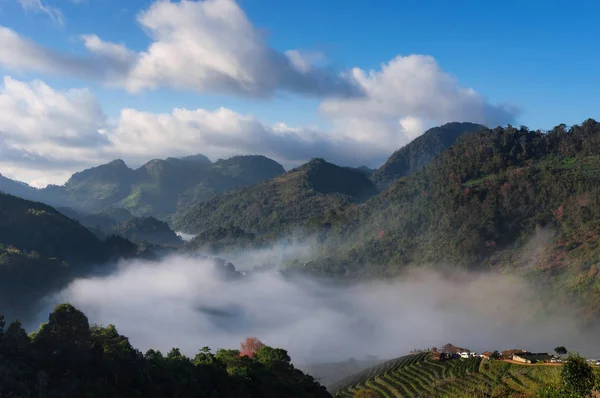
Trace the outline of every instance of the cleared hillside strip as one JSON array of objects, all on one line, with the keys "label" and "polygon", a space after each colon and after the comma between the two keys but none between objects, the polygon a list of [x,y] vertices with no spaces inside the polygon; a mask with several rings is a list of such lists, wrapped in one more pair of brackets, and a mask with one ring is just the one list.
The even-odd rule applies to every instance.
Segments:
[{"label": "cleared hillside strip", "polygon": [[418,353],[388,361],[347,378],[337,383],[330,389],[336,397],[352,397],[355,392],[361,390],[368,390],[382,397],[450,397],[462,394],[484,395],[499,391],[509,394],[534,391],[541,385],[553,380],[558,376],[560,369],[555,367],[530,367],[499,361],[485,361],[480,358],[460,359],[441,361],[434,361],[429,353]]}]

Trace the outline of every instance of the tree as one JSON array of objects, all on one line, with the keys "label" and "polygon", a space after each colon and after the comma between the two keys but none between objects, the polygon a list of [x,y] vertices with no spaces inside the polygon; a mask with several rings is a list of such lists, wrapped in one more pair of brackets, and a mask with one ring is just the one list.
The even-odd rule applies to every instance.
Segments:
[{"label": "tree", "polygon": [[255,356],[259,349],[263,347],[264,345],[260,340],[255,337],[247,337],[244,341],[240,343],[241,348],[240,351],[240,356],[247,356],[251,358]]},{"label": "tree", "polygon": [[563,346],[559,346],[554,349],[554,351],[559,355],[566,355],[568,353],[567,349]]},{"label": "tree", "polygon": [[496,360],[500,359],[500,354],[496,349],[491,355],[491,359],[495,359]]},{"label": "tree", "polygon": [[561,372],[561,376],[566,392],[578,394],[583,397],[590,396],[596,384],[596,379],[597,377],[593,368],[584,358],[576,354],[571,354],[564,365]]}]

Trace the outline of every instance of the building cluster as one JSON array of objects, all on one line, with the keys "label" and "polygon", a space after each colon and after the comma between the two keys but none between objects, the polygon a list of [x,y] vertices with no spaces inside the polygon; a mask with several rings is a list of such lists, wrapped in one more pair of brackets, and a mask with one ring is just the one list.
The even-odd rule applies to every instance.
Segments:
[{"label": "building cluster", "polygon": [[468,349],[456,346],[452,344],[446,344],[440,349],[432,349],[433,359],[439,360],[454,359],[465,359],[469,358],[480,357],[487,360],[491,359],[508,360],[527,364],[540,363],[560,362],[561,358],[548,353],[535,353],[520,349],[515,349],[505,350],[501,352],[496,351],[494,352],[487,351],[479,354]]}]

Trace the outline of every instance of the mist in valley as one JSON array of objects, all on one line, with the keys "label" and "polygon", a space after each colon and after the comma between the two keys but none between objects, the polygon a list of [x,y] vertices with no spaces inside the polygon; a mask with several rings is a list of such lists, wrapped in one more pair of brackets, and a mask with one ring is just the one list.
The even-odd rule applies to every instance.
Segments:
[{"label": "mist in valley", "polygon": [[[192,356],[202,347],[221,348],[239,348],[239,343],[248,336],[256,336],[268,345],[285,348],[297,365],[339,361],[352,357],[360,359],[373,355],[383,359],[405,355],[412,349],[439,346],[449,342],[478,351],[514,348],[523,348],[533,351],[550,351],[559,344],[592,357],[599,352],[591,331],[578,331],[567,307],[554,307],[548,312],[544,295],[521,278],[494,273],[471,273],[460,271],[442,274],[432,270],[412,269],[396,280],[344,283],[301,276],[285,276],[275,270],[251,272],[240,278],[228,278],[216,268],[213,260],[182,255],[173,255],[156,262],[138,260],[122,262],[113,274],[75,280],[65,289],[47,298],[45,310],[37,321],[43,321],[56,303],[69,302],[85,312],[93,324],[115,324],[121,334],[128,336],[134,346],[144,351],[152,347],[166,352],[175,346]],[[270,262],[285,256],[278,250],[247,252],[247,265],[259,260]],[[302,246],[292,246],[292,253],[301,253]],[[241,253],[235,256],[238,261],[243,257]]]}]

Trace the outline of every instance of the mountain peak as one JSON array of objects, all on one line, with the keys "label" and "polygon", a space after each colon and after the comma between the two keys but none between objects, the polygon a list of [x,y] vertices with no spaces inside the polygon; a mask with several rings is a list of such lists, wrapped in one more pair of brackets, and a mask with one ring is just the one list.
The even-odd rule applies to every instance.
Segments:
[{"label": "mountain peak", "polygon": [[208,157],[202,154],[194,154],[196,155],[192,155],[179,158],[179,160],[190,162],[200,163],[205,164],[212,164],[212,163]]},{"label": "mountain peak", "polygon": [[372,178],[380,189],[384,189],[394,181],[402,177],[412,174],[417,171],[446,149],[454,144],[459,137],[466,134],[482,130],[486,126],[468,122],[451,122],[440,126],[429,129],[423,134],[414,140],[393,153],[383,165],[373,173]]}]

